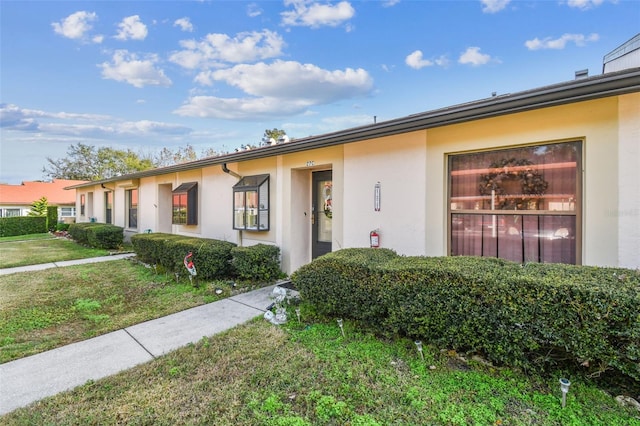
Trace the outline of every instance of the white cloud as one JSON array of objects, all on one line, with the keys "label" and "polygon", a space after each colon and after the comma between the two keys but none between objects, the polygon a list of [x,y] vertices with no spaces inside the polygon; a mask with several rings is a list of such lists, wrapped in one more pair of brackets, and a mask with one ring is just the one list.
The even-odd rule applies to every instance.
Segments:
[{"label": "white cloud", "polygon": [[390,7],[394,6],[400,2],[400,0],[385,0],[382,5],[386,8],[386,7]]},{"label": "white cloud", "polygon": [[124,50],[119,50],[114,53],[111,64],[106,62],[98,66],[102,69],[102,74],[103,78],[128,83],[139,88],[150,85],[169,86],[172,84],[171,80],[165,75],[163,71],[155,66],[158,61],[157,55],[147,55],[144,59],[139,59],[137,55]]},{"label": "white cloud", "polygon": [[210,117],[232,119],[253,119],[261,117],[290,115],[304,112],[310,106],[330,103],[340,100],[366,95],[372,90],[373,80],[364,69],[326,70],[311,64],[303,64],[291,61],[277,61],[271,64],[260,63],[252,65],[243,64],[227,69],[208,72],[205,78],[210,82],[219,81],[240,89],[249,96],[242,98],[223,98],[208,96],[193,96],[175,112],[179,115],[201,117]]},{"label": "white cloud", "polygon": [[434,60],[428,60],[423,58],[423,54],[421,50],[417,50],[409,54],[405,59],[405,63],[410,67],[416,69],[420,69],[426,67],[437,65],[440,66],[447,66],[449,62],[445,56],[442,56]]},{"label": "white cloud", "polygon": [[270,96],[288,99],[310,99],[314,104],[331,102],[340,99],[363,95],[369,92],[373,84],[372,79],[364,69],[350,69],[329,71],[310,64],[303,64],[293,61],[277,61],[271,64],[260,63],[253,65],[240,64],[228,69],[218,70],[213,73],[213,78],[218,81],[223,81],[228,84],[241,89],[248,94],[256,96]]},{"label": "white cloud", "polygon": [[509,4],[511,0],[480,0],[483,6],[482,11],[485,13],[496,13],[502,10]]},{"label": "white cloud", "polygon": [[55,33],[70,39],[80,40],[84,38],[87,32],[89,32],[92,28],[91,22],[97,20],[97,16],[95,12],[79,11],[70,15],[59,22],[55,22],[51,24]]},{"label": "white cloud", "polygon": [[479,47],[469,47],[466,51],[462,53],[458,60],[459,63],[464,64],[468,64],[474,66],[478,66],[483,65],[488,63],[491,59],[490,55],[485,54],[481,53]]},{"label": "white cloud", "polygon": [[584,46],[588,42],[594,42],[599,40],[599,35],[595,33],[586,36],[582,34],[569,34],[567,33],[556,39],[552,39],[550,36],[543,39],[536,38],[526,41],[525,45],[529,50],[552,49],[558,49],[556,50],[564,49],[568,43],[573,42],[577,46]]},{"label": "white cloud", "polygon": [[263,12],[263,11],[259,6],[257,3],[250,3],[247,7],[247,15],[250,17],[255,17],[260,16]]},{"label": "white cloud", "polygon": [[187,69],[205,69],[213,67],[219,67],[225,64],[232,63],[251,62],[280,56],[285,44],[281,36],[274,32],[267,30],[260,32],[252,32],[238,33],[234,39],[225,34],[208,34],[202,41],[184,40],[179,43],[183,49],[170,55],[169,60]]},{"label": "white cloud", "polygon": [[97,137],[112,136],[136,136],[161,135],[178,135],[191,133],[191,129],[181,125],[144,120],[134,122],[119,120],[113,117],[105,115],[58,112],[52,112],[37,110],[25,109],[13,104],[0,104],[0,127],[13,130],[26,131],[37,131],[43,133],[43,137],[50,135]]},{"label": "white cloud", "polygon": [[148,31],[146,25],[140,21],[140,17],[138,15],[134,15],[125,18],[118,24],[119,30],[115,38],[119,40],[127,40],[131,39],[138,40],[143,40],[147,37]]},{"label": "white cloud", "polygon": [[182,31],[189,32],[193,32],[194,28],[192,24],[189,19],[190,18],[184,17],[179,19],[178,19],[174,22],[173,26],[175,27],[176,26],[180,27]]},{"label": "white cloud", "polygon": [[603,2],[603,0],[568,0],[567,3],[569,7],[577,8],[583,10],[585,10],[593,8],[600,6]]},{"label": "white cloud", "polygon": [[104,40],[104,35],[97,35],[92,37],[92,42],[98,44],[102,43]]},{"label": "white cloud", "polygon": [[336,4],[324,4],[311,0],[285,0],[285,6],[293,6],[293,10],[282,12],[282,24],[286,26],[305,26],[313,28],[318,28],[324,26],[330,26],[335,27],[352,18],[355,14],[355,10],[348,1],[342,1]]}]

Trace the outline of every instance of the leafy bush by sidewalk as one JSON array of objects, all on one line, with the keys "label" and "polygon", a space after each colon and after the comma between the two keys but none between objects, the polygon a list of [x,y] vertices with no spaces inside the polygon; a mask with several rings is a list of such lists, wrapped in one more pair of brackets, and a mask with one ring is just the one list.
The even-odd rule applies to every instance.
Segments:
[{"label": "leafy bush by sidewalk", "polygon": [[193,255],[191,259],[195,264],[198,277],[204,279],[213,279],[226,278],[234,276],[244,280],[267,282],[272,281],[283,276],[280,266],[280,249],[276,246],[262,244],[246,247],[237,247],[234,243],[212,239],[189,237],[179,235],[162,233],[150,233],[133,235],[131,241],[136,254],[141,261],[154,265],[161,265],[169,271],[180,273],[186,271],[182,261],[190,251]]},{"label": "leafy bush by sidewalk", "polygon": [[95,248],[112,249],[120,247],[123,244],[124,236],[122,227],[109,224],[93,222],[85,222],[83,223],[76,223],[70,224],[68,231],[72,238],[79,243],[88,245]]},{"label": "leafy bush by sidewalk", "polygon": [[602,268],[553,264],[520,264],[492,258],[454,257],[400,257],[389,251],[370,249],[347,249],[326,255],[299,269],[292,278],[304,299],[313,303],[322,314],[356,319],[377,328],[381,333],[399,333],[459,350],[482,352],[493,362],[537,370],[568,362],[582,367],[587,374],[605,374],[607,370],[615,370],[640,381],[640,272],[618,268]]}]

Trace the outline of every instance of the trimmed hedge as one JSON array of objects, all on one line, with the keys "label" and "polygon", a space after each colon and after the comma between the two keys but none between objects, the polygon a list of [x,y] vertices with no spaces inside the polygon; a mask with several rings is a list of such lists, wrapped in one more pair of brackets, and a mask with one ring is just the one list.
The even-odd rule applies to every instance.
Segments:
[{"label": "trimmed hedge", "polygon": [[132,244],[138,258],[145,263],[161,265],[169,271],[180,273],[186,271],[183,263],[184,257],[190,252],[194,253],[192,259],[196,267],[198,277],[204,279],[217,279],[231,276],[232,271],[231,264],[231,251],[237,245],[233,243],[212,239],[206,239],[161,233],[152,233],[148,234],[136,234],[131,237]]},{"label": "trimmed hedge", "polygon": [[14,217],[0,218],[0,237],[6,237],[24,235],[42,233],[47,233],[47,220],[46,216],[20,216],[18,217]]},{"label": "trimmed hedge", "polygon": [[56,206],[47,206],[47,211],[46,215],[47,219],[47,226],[49,231],[52,232],[56,230],[56,225],[58,222],[58,207]]},{"label": "trimmed hedge", "polygon": [[606,268],[553,264],[520,264],[493,258],[455,257],[400,257],[390,250],[362,249],[347,249],[325,255],[295,272],[291,278],[304,299],[314,304],[321,314],[350,318],[368,323],[383,333],[397,333],[421,339],[458,350],[482,352],[492,362],[530,369],[544,370],[555,364],[568,361],[582,365],[586,372],[599,374],[613,368],[640,381],[640,272],[621,268]]},{"label": "trimmed hedge", "polygon": [[280,268],[280,250],[277,246],[261,244],[245,247],[235,247],[231,250],[232,260],[232,264],[235,274],[241,279],[266,282],[281,278],[283,274]]},{"label": "trimmed hedge", "polygon": [[107,249],[119,248],[123,243],[124,237],[123,228],[115,225],[95,222],[84,222],[82,223],[74,223],[69,225],[68,232],[75,241],[81,244],[85,244],[96,248]]}]

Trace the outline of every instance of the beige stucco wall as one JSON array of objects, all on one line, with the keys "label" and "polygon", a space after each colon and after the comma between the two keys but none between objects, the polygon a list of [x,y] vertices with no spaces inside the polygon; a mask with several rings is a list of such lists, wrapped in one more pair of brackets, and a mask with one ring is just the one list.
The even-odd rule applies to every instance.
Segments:
[{"label": "beige stucco wall", "polygon": [[[392,249],[403,255],[417,255],[424,254],[426,241],[434,236],[427,232],[425,216],[427,194],[434,190],[430,182],[427,186],[426,138],[424,130],[349,144],[344,146],[344,237],[341,247],[370,247],[369,235],[372,230],[378,230],[381,247]],[[380,182],[380,212],[374,209],[374,187]],[[441,230],[439,228],[435,238],[440,238]],[[436,188],[437,193],[441,192],[440,188]]]},{"label": "beige stucco wall", "polygon": [[[426,222],[428,235],[439,234],[439,238],[428,239],[425,254],[438,256],[447,254],[447,233],[442,231],[446,228],[446,159],[448,154],[521,145],[574,140],[583,140],[583,154],[582,247],[582,264],[606,266],[617,266],[619,251],[618,218],[610,212],[619,205],[618,184],[618,97],[603,99],[527,112],[427,130],[427,179],[429,186],[440,190],[427,192]],[[638,176],[638,168],[629,177]]]},{"label": "beige stucco wall", "polygon": [[618,266],[633,268],[640,268],[640,92],[620,97],[619,108],[620,125],[619,129],[618,170],[618,192],[619,206],[617,210],[612,212],[618,219]]}]

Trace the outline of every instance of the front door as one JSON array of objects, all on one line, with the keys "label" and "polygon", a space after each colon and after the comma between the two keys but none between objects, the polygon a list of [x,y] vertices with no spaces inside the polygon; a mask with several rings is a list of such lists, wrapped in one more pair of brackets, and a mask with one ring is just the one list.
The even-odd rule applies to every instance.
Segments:
[{"label": "front door", "polygon": [[332,219],[333,215],[332,194],[332,171],[313,172],[312,183],[313,187],[312,198],[312,258],[316,258],[332,251]]}]

